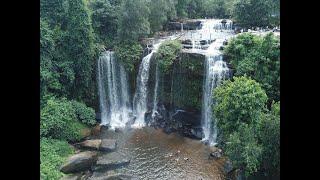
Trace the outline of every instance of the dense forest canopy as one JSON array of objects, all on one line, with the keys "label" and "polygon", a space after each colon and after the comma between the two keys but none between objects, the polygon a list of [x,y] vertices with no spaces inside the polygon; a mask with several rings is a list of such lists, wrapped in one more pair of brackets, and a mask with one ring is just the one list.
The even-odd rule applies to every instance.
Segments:
[{"label": "dense forest canopy", "polygon": [[[95,124],[95,110],[99,108],[98,101],[96,75],[97,59],[103,49],[113,49],[118,59],[123,63],[125,68],[133,79],[130,86],[134,89],[135,79],[143,52],[143,48],[140,41],[144,38],[151,37],[157,32],[165,30],[169,21],[180,21],[184,19],[211,18],[232,19],[235,25],[243,28],[280,26],[279,12],[280,0],[40,0],[40,87],[41,119],[40,123],[41,155],[41,179],[59,179],[63,174],[57,169],[68,154],[73,154],[67,142],[74,142],[84,137],[87,129]],[[280,114],[280,40],[271,34],[261,37],[244,33],[231,40],[226,47],[223,53],[235,69],[235,77],[225,82],[213,92],[217,105],[212,109],[221,129],[220,139],[227,154],[237,167],[243,168],[247,174],[253,174],[262,169],[266,171],[280,172],[279,152],[280,148],[279,140]],[[169,71],[174,60],[181,48],[181,43],[174,41],[169,41],[161,45],[157,58],[162,58],[160,65],[161,70],[165,73]]]}]

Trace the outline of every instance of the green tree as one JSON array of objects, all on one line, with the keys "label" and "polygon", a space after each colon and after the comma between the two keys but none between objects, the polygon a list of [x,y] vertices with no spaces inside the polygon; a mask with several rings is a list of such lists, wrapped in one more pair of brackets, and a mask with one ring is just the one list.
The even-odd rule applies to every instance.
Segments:
[{"label": "green tree", "polygon": [[234,5],[232,11],[232,15],[234,20],[239,24],[245,27],[251,28],[253,26],[267,26],[269,25],[270,17],[271,10],[268,1],[264,0],[238,0],[234,2]]},{"label": "green tree", "polygon": [[188,18],[201,18],[203,14],[204,9],[203,2],[204,4],[204,0],[193,0],[188,2],[187,8],[186,11],[187,9]]},{"label": "green tree", "polygon": [[91,24],[90,14],[85,0],[69,0],[69,7],[67,15],[68,22],[67,27],[67,31],[64,35],[65,50],[67,53],[69,61],[73,63],[73,68],[75,75],[75,77],[70,94],[73,98],[87,102],[91,99],[92,95],[92,91],[91,84],[93,78],[94,62],[94,39],[93,30]]},{"label": "green tree", "polygon": [[271,15],[270,22],[271,26],[279,26],[280,24],[280,0],[270,0],[268,1],[270,4],[271,11]]},{"label": "green tree", "polygon": [[262,158],[263,156],[263,161],[262,168],[267,172],[270,174],[275,174],[280,173],[280,101],[272,104],[271,110],[267,113],[262,114],[261,121],[262,119],[259,131],[259,140],[264,148]]},{"label": "green tree", "polygon": [[205,0],[204,3],[204,11],[205,17],[218,18],[227,18],[227,11],[226,4],[224,0]]},{"label": "green tree", "polygon": [[214,90],[214,99],[216,104],[213,108],[214,115],[216,118],[220,131],[222,146],[225,150],[226,154],[232,161],[235,167],[244,170],[246,176],[252,175],[258,171],[262,171],[275,174],[280,172],[280,102],[271,104],[271,111],[265,108],[267,97],[260,84],[247,77],[244,76],[240,77],[234,77],[234,81],[228,80]]},{"label": "green tree", "polygon": [[247,124],[243,123],[242,122],[239,126],[237,131],[230,134],[227,138],[227,142],[225,150],[226,155],[232,160],[234,166],[236,167],[244,170],[246,176],[248,176],[258,171],[260,167],[263,148],[259,143],[258,145],[255,129],[251,126]]},{"label": "green tree", "polygon": [[180,18],[186,18],[188,17],[187,8],[190,1],[191,0],[177,0],[176,10],[177,12],[177,16]]},{"label": "green tree", "polygon": [[240,35],[235,38],[231,39],[224,51],[224,53],[229,60],[236,71],[235,74],[237,76],[247,75],[254,79],[262,85],[267,94],[269,98],[269,106],[273,100],[278,101],[280,100],[280,43],[279,38],[275,37],[272,33],[270,33],[263,37],[257,36],[250,33],[245,33]]},{"label": "green tree", "polygon": [[65,0],[40,0],[40,16],[41,18],[46,20],[51,27],[63,25],[65,22],[65,9],[67,1]]},{"label": "green tree", "polygon": [[100,42],[103,43],[108,46],[114,42],[115,36],[113,36],[117,33],[118,25],[118,21],[120,12],[119,11],[120,7],[121,6],[116,3],[112,5],[109,0],[95,0],[90,3],[90,8],[92,11],[92,25],[94,30],[98,37],[98,41],[102,41]]},{"label": "green tree", "polygon": [[171,20],[176,17],[176,12],[174,6],[174,1],[170,0],[151,0],[149,3],[150,14],[149,19],[151,32],[153,33],[157,31],[162,30],[164,24],[169,20]]},{"label": "green tree", "polygon": [[234,81],[228,80],[218,87],[214,91],[214,99],[216,103],[214,107],[214,115],[217,119],[218,127],[221,129],[224,136],[231,134],[235,131],[237,131],[238,127],[243,123],[249,124],[256,125],[259,118],[261,112],[265,111],[265,105],[267,100],[267,96],[265,92],[262,88],[260,84],[248,77],[234,77]]},{"label": "green tree", "polygon": [[49,91],[53,91],[61,89],[61,85],[59,81],[59,75],[57,71],[55,71],[56,67],[56,66],[53,60],[55,47],[55,44],[53,36],[53,32],[49,27],[49,26],[46,21],[40,19],[40,94],[42,98]]},{"label": "green tree", "polygon": [[121,12],[119,20],[119,25],[118,34],[121,42],[122,41],[136,41],[140,39],[138,38],[146,37],[150,32],[150,24],[148,20],[150,13],[145,0],[127,0],[122,4],[121,11]]}]

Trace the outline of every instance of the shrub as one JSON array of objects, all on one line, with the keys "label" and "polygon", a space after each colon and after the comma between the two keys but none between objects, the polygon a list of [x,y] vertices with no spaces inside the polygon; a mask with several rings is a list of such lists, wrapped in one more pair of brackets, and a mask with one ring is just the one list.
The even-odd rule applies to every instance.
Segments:
[{"label": "shrub", "polygon": [[46,180],[53,180],[60,179],[63,175],[63,173],[59,171],[60,166],[62,165],[65,160],[67,156],[74,153],[74,151],[70,145],[65,141],[58,140],[47,138],[41,138],[40,141],[40,175],[41,179]]},{"label": "shrub", "polygon": [[156,58],[159,60],[159,67],[162,72],[167,73],[172,69],[172,65],[176,59],[182,48],[182,46],[180,42],[176,40],[170,40],[163,42],[160,46],[157,52]]},{"label": "shrub", "polygon": [[91,126],[96,124],[95,117],[95,112],[93,108],[89,107],[88,107],[83,103],[82,103],[76,101],[72,101],[72,104],[76,114],[78,120],[87,125]]},{"label": "shrub", "polygon": [[59,99],[52,97],[47,101],[45,106],[41,109],[40,122],[40,137],[48,137],[67,140],[68,141],[73,141],[82,139],[81,130],[87,127],[77,120],[77,116],[71,102],[66,100],[65,98]]},{"label": "shrub", "polygon": [[115,54],[118,59],[122,62],[123,62],[125,69],[130,72],[133,72],[141,59],[141,57],[143,50],[141,46],[138,42],[121,42],[123,43],[119,43],[115,48]]}]

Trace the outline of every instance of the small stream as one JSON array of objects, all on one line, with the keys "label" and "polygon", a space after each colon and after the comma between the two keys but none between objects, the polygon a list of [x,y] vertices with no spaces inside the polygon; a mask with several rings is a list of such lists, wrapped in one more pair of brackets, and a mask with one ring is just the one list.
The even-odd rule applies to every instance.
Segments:
[{"label": "small stream", "polygon": [[214,180],[220,180],[224,179],[223,166],[224,162],[223,158],[218,160],[209,159],[210,148],[201,142],[200,141],[184,137],[174,133],[168,134],[164,133],[161,129],[156,129],[149,127],[144,127],[140,129],[128,129],[117,131],[103,130],[101,133],[99,138],[111,138],[117,140],[117,151],[126,157],[132,159],[129,165],[120,169],[116,170],[116,172],[130,175],[139,179],[160,179],[164,180],[181,179],[203,180],[207,179]]}]

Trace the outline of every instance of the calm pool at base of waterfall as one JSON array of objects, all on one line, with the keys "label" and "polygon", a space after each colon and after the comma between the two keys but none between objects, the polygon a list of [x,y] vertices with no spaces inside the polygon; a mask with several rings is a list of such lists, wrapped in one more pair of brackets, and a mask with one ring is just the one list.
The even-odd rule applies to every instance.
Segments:
[{"label": "calm pool at base of waterfall", "polygon": [[117,170],[117,172],[127,174],[136,177],[139,179],[182,179],[203,180],[207,179],[214,180],[220,180],[224,179],[223,167],[224,159],[216,160],[209,159],[210,148],[202,143],[201,141],[183,137],[175,133],[167,134],[160,129],[156,129],[148,127],[145,127],[141,129],[134,129],[122,130],[118,132],[107,130],[102,130],[100,138],[112,138],[117,140],[117,152],[132,160],[128,166],[127,166]]}]

